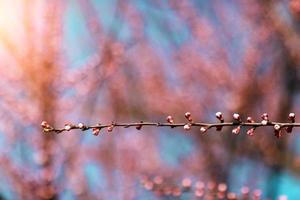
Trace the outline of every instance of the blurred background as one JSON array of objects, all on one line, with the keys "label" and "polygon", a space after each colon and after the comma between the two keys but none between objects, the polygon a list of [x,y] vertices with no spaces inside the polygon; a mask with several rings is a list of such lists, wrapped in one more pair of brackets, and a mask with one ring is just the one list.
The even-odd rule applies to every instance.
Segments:
[{"label": "blurred background", "polygon": [[[244,120],[248,114],[258,121],[262,112],[268,112],[271,120],[286,121],[289,111],[300,115],[300,36],[300,0],[290,0],[209,1],[203,0],[73,0],[63,1],[17,0],[0,0],[0,199],[173,199],[148,185],[144,188],[140,183],[140,178],[145,181],[145,175],[155,179],[158,186],[162,180],[170,188],[179,187],[182,179],[207,183],[226,183],[228,190],[240,195],[242,187],[249,187],[250,193],[256,189],[261,190],[263,199],[276,199],[283,194],[290,199],[300,199],[300,137],[298,129],[280,139],[275,138],[272,128],[258,128],[253,137],[246,136],[246,129],[238,136],[232,135],[230,128],[225,128],[221,133],[211,129],[204,136],[195,128],[188,132],[181,129],[145,127],[141,130],[117,128],[109,135],[104,129],[97,138],[89,132],[70,131],[64,134],[43,134],[40,127],[41,120],[45,120],[55,127],[63,127],[65,123],[83,122],[89,124],[117,122],[152,121],[164,122],[167,115],[173,115],[175,122],[185,122],[184,113],[190,110],[195,121],[216,122],[214,112],[222,111],[226,121],[230,120],[233,112],[240,112]],[[193,199],[193,193],[189,192],[177,198],[184,199]]]}]

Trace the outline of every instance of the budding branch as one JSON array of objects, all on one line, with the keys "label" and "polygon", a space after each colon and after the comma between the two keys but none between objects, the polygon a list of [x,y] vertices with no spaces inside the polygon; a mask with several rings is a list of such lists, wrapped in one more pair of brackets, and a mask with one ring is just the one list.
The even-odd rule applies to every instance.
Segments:
[{"label": "budding branch", "polygon": [[100,132],[100,130],[106,128],[108,132],[112,132],[114,127],[125,127],[123,128],[136,127],[139,131],[143,126],[166,127],[174,128],[177,127],[183,127],[187,131],[191,129],[191,127],[200,127],[200,132],[204,134],[207,130],[215,127],[217,131],[221,131],[223,127],[234,127],[231,133],[239,134],[241,127],[252,127],[246,132],[250,136],[254,134],[254,130],[258,127],[262,127],[271,126],[274,128],[275,136],[278,137],[282,136],[282,129],[291,134],[293,127],[300,127],[300,123],[295,123],[295,114],[290,112],[288,119],[291,122],[273,122],[269,120],[267,113],[262,114],[261,118],[264,119],[260,122],[256,122],[250,117],[247,118],[247,122],[242,121],[239,114],[235,113],[233,115],[233,122],[224,122],[223,116],[221,112],[216,112],[216,118],[221,122],[215,123],[210,123],[194,122],[189,112],[185,113],[186,123],[174,123],[173,116],[168,116],[166,119],[167,123],[151,122],[146,122],[122,123],[117,123],[113,122],[108,124],[98,124],[89,126],[82,123],[76,125],[72,124],[67,124],[62,128],[55,128],[51,126],[45,121],[42,122],[41,125],[45,133],[51,133],[49,132],[59,133],[76,129],[84,131],[92,129],[94,135],[98,135]]},{"label": "budding branch", "polygon": [[[83,128],[81,128],[77,125],[73,125],[70,130],[73,129],[78,129],[84,131],[95,128],[99,128],[100,129],[110,127],[112,126],[117,127],[122,127],[126,128],[133,127],[147,126],[164,127],[169,127],[173,128],[178,127],[184,127],[187,123],[174,123],[174,124],[154,122],[140,122],[138,123],[115,123],[96,125],[86,126]],[[233,122],[215,123],[206,123],[197,122],[193,123],[189,123],[191,127],[205,127],[210,128],[222,126],[235,126],[252,127],[269,126],[273,126],[277,124],[281,127],[300,127],[300,123],[288,123],[274,122],[270,122],[266,125],[265,125],[261,123],[249,123],[245,122],[237,123]],[[60,133],[65,131],[69,131],[64,128],[58,129],[50,127],[51,128],[44,128],[43,131],[46,132],[53,132]]]}]

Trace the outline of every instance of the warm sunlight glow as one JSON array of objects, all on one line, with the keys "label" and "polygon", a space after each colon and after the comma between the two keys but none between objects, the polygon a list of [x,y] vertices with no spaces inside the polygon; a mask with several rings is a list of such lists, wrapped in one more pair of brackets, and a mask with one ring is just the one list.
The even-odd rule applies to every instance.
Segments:
[{"label": "warm sunlight glow", "polygon": [[0,0],[0,14],[1,12],[0,19],[0,29],[1,33],[9,34],[14,34],[21,28],[20,26],[22,22],[22,16],[21,18],[22,10],[22,6],[21,1],[13,1],[15,0],[10,1]]}]

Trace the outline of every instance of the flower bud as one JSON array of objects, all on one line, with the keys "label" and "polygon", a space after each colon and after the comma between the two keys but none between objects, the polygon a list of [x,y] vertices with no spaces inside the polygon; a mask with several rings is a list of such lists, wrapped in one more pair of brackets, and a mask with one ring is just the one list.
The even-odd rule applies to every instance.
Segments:
[{"label": "flower bud", "polygon": [[205,127],[201,127],[200,130],[201,133],[205,133],[207,130],[207,128]]},{"label": "flower bud", "polygon": [[98,128],[92,128],[92,131],[93,135],[98,136],[100,132],[100,129]]},{"label": "flower bud", "polygon": [[241,126],[239,126],[235,128],[232,130],[232,133],[237,135],[238,134],[240,133]]},{"label": "flower bud", "polygon": [[114,131],[113,130],[113,125],[111,125],[107,127],[107,131],[110,132]]},{"label": "flower bud", "polygon": [[252,117],[248,116],[250,117],[247,117],[247,122],[250,123],[254,123],[254,119],[253,121]]},{"label": "flower bud", "polygon": [[[224,121],[224,120],[223,116],[221,112],[217,112],[215,115],[217,119],[219,119],[222,124]],[[220,126],[216,126],[216,130],[219,131],[221,131],[223,127],[221,124]]]},{"label": "flower bud", "polygon": [[215,115],[217,119],[221,120],[220,121],[224,120],[223,117],[222,113],[221,112],[217,112]]},{"label": "flower bud", "polygon": [[262,125],[267,125],[269,121],[268,116],[268,114],[267,113],[263,113],[261,116],[261,118],[264,120],[261,121]]},{"label": "flower bud", "polygon": [[268,114],[267,113],[263,113],[261,116],[262,119],[268,121]]},{"label": "flower bud", "polygon": [[191,112],[190,114],[190,112],[186,112],[185,114],[185,118],[190,122],[192,122]]},{"label": "flower bud", "polygon": [[274,127],[275,130],[279,131],[281,128],[279,124],[275,124]]},{"label": "flower bud", "polygon": [[168,123],[173,124],[174,122],[173,117],[169,115],[169,117],[168,115],[166,119]]},{"label": "flower bud", "polygon": [[83,129],[85,126],[83,123],[78,123],[78,128]]},{"label": "flower bud", "polygon": [[249,128],[251,129],[247,130],[247,135],[252,136],[254,135],[254,132],[255,128]]},{"label": "flower bud", "polygon": [[278,138],[280,138],[282,136],[281,131],[281,126],[277,124],[275,124],[274,127],[274,135]]},{"label": "flower bud", "polygon": [[[291,123],[295,123],[295,113],[289,113],[289,114],[288,118]],[[291,133],[293,129],[293,126],[290,126],[286,127],[286,129],[287,133]]]},{"label": "flower bud", "polygon": [[288,119],[293,123],[295,123],[295,113],[289,113],[289,115]]},{"label": "flower bud", "polygon": [[240,115],[238,113],[234,113],[233,115],[233,119],[239,121],[240,121]]},{"label": "flower bud", "polygon": [[49,125],[46,121],[42,121],[41,124],[42,129],[43,128],[47,128]]},{"label": "flower bud", "polygon": [[64,128],[66,131],[70,131],[72,129],[72,125],[70,124],[65,124]]},{"label": "flower bud", "polygon": [[190,130],[191,128],[191,124],[185,124],[183,128],[185,129],[183,130]]}]

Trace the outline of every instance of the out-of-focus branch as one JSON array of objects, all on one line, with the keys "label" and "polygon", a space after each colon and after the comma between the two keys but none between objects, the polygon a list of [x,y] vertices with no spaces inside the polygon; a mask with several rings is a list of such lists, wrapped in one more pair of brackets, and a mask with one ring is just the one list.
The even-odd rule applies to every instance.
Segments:
[{"label": "out-of-focus branch", "polygon": [[251,117],[247,117],[247,122],[242,121],[239,114],[235,113],[233,115],[233,121],[229,122],[225,122],[223,116],[221,112],[216,112],[216,118],[221,122],[215,123],[194,122],[189,112],[184,114],[188,122],[184,123],[174,123],[173,117],[169,115],[166,119],[167,121],[166,123],[156,122],[146,122],[120,123],[113,122],[108,124],[101,124],[99,123],[95,125],[86,125],[82,123],[79,123],[76,125],[68,123],[62,128],[55,128],[50,125],[45,121],[42,122],[41,125],[45,133],[53,132],[55,133],[59,133],[72,130],[77,129],[84,131],[92,129],[94,135],[99,135],[101,129],[106,128],[108,132],[112,132],[114,127],[125,127],[123,128],[135,127],[139,130],[144,126],[167,127],[175,128],[176,127],[183,127],[187,131],[191,129],[191,127],[200,127],[200,132],[204,134],[207,130],[215,127],[217,131],[221,131],[223,127],[233,127],[232,132],[233,134],[238,135],[242,127],[252,127],[247,130],[247,134],[251,136],[254,135],[254,131],[257,127],[268,126],[273,126],[275,134],[278,138],[282,136],[282,131],[284,130],[289,133],[291,133],[293,127],[300,127],[300,123],[295,122],[295,113],[290,113],[288,118],[290,122],[278,122],[270,121],[267,113],[261,114],[262,122],[255,122]]}]

